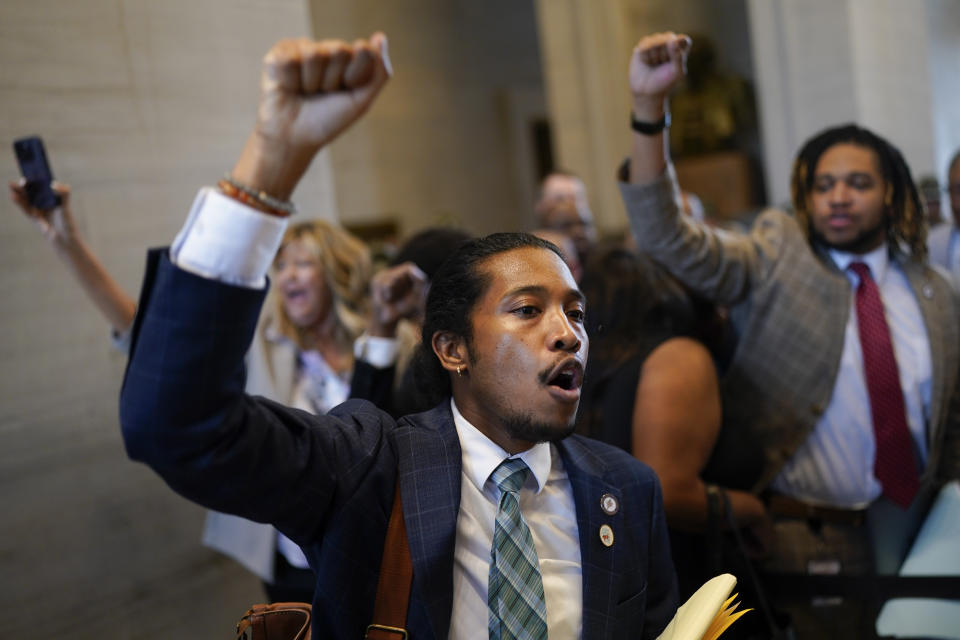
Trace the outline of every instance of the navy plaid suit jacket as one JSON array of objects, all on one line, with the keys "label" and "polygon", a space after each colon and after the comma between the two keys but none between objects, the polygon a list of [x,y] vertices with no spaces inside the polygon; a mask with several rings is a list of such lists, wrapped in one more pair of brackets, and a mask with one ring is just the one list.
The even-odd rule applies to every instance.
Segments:
[{"label": "navy plaid suit jacket", "polygon": [[[121,421],[128,455],[151,465],[175,491],[207,507],[272,524],[303,547],[317,575],[313,633],[316,638],[359,638],[370,621],[395,482],[399,479],[414,571],[407,625],[412,638],[444,638],[448,635],[453,593],[453,557],[460,495],[461,451],[448,404],[396,421],[366,401],[349,401],[325,416],[317,416],[244,394],[244,355],[254,331],[264,292],[225,285],[186,273],[172,265],[163,251],[150,254],[121,401]],[[574,435],[558,444],[573,489],[583,564],[583,638],[655,638],[676,610],[676,587],[658,482],[650,469],[618,449]],[[599,506],[603,493],[616,495],[622,508],[614,516],[606,515]],[[604,523],[614,528],[615,544],[608,548],[600,543],[599,530]]]}]

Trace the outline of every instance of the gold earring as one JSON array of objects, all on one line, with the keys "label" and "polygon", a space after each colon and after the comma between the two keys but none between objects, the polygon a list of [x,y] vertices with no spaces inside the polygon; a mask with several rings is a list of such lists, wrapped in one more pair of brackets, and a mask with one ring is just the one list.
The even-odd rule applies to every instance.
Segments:
[{"label": "gold earring", "polygon": [[459,377],[462,377],[462,365],[458,365],[456,369],[456,371]]}]

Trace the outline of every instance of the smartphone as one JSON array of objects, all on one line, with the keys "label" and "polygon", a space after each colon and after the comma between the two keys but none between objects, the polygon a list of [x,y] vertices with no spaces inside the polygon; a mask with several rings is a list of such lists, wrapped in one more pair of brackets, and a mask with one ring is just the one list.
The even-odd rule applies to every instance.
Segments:
[{"label": "smartphone", "polygon": [[51,187],[53,176],[46,154],[42,139],[37,136],[29,136],[14,140],[14,149],[19,165],[21,173],[26,181],[26,192],[31,206],[41,210],[49,210],[61,205],[61,198]]}]

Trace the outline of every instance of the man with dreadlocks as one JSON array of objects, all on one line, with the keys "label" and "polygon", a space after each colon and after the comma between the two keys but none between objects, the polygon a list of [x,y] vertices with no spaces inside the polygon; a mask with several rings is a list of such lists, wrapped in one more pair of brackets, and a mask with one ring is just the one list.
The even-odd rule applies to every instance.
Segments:
[{"label": "man with dreadlocks", "polygon": [[676,199],[677,187],[664,142],[667,93],[683,76],[683,58],[692,43],[686,36],[663,32],[642,39],[631,56],[629,81],[633,101],[631,157],[621,176],[621,189],[638,246],[687,285],[719,304],[730,305],[740,338],[736,354],[721,384],[725,427],[742,431],[736,442],[760,448],[763,462],[753,490],[764,496],[774,535],[763,566],[769,586],[796,585],[792,595],[777,588],[777,606],[789,612],[801,637],[860,637],[872,626],[876,611],[866,598],[810,598],[808,574],[842,574],[833,584],[869,585],[876,574],[896,572],[938,485],[960,475],[960,416],[956,402],[960,343],[958,304],[947,281],[926,264],[926,224],[916,190],[901,154],[882,138],[855,124],[833,128],[814,136],[800,149],[791,178],[795,218],[778,211],[763,212],[749,235],[717,231],[679,214]]}]

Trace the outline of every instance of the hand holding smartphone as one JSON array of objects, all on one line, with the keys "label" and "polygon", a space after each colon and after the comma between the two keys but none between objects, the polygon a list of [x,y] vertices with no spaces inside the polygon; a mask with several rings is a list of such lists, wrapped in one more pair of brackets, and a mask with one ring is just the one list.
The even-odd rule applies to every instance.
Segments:
[{"label": "hand holding smartphone", "polygon": [[14,149],[19,165],[21,173],[26,181],[25,188],[30,205],[37,209],[45,211],[53,209],[61,204],[61,198],[52,188],[53,174],[48,161],[42,139],[38,136],[27,136],[14,141]]}]

